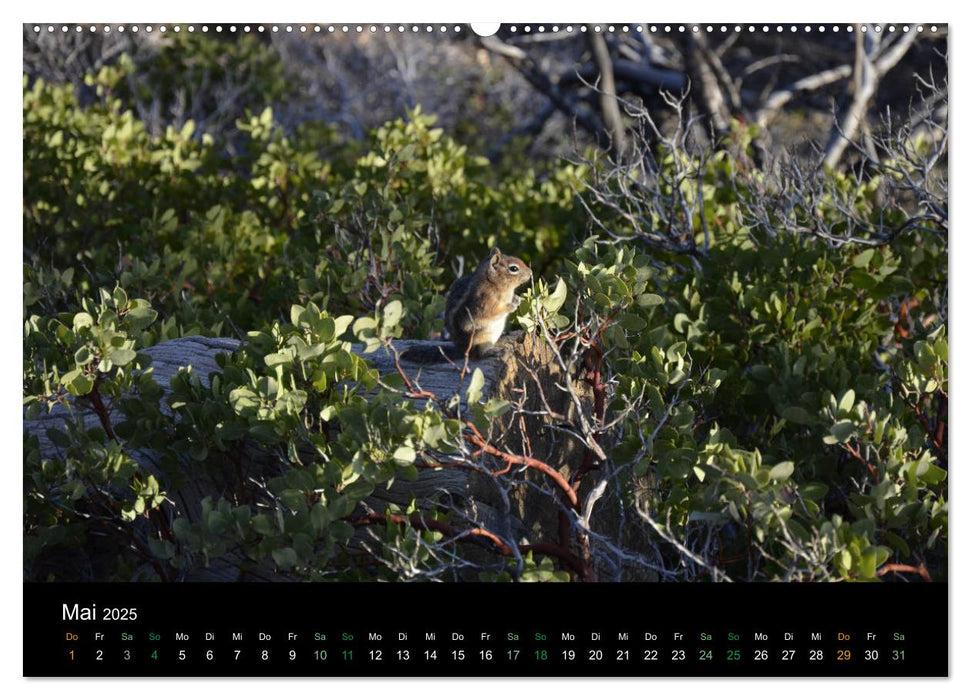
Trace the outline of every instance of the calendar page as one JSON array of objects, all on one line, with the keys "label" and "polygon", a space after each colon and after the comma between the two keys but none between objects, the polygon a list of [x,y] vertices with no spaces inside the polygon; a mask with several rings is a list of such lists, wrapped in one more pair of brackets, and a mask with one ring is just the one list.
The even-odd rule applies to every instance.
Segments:
[{"label": "calendar page", "polygon": [[23,483],[24,669],[28,677],[947,677],[948,667],[948,356],[949,150],[948,25],[928,23],[655,23],[617,16],[606,23],[29,23],[23,25]]}]

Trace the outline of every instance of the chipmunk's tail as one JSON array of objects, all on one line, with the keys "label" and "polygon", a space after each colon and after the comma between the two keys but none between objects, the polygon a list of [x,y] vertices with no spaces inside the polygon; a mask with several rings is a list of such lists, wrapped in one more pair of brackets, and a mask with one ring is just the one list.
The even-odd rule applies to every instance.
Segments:
[{"label": "chipmunk's tail", "polygon": [[463,359],[454,344],[429,342],[418,344],[412,344],[400,351],[399,356],[402,361],[422,365],[453,362]]}]

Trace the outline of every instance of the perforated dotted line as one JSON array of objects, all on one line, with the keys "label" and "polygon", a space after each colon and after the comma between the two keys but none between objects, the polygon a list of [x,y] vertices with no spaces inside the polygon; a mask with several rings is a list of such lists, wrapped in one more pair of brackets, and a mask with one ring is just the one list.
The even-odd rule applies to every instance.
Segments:
[{"label": "perforated dotted line", "polygon": [[[198,32],[259,33],[267,32],[278,33],[414,33],[435,34],[467,32],[467,28],[460,25],[404,24],[350,24],[332,25],[309,24],[291,25],[205,25],[93,25],[32,25],[35,33],[101,32],[162,33]],[[854,25],[767,25],[691,25],[653,25],[593,25],[592,30],[596,32],[621,33],[695,33],[704,32],[713,34],[734,32],[790,34],[803,33],[826,33],[855,32]],[[512,33],[578,32],[584,33],[590,30],[587,25],[508,25],[507,30]],[[937,25],[873,25],[873,32],[906,33],[913,29],[920,33],[928,29],[934,34],[939,30]],[[860,31],[869,31],[868,26],[862,25]]]}]

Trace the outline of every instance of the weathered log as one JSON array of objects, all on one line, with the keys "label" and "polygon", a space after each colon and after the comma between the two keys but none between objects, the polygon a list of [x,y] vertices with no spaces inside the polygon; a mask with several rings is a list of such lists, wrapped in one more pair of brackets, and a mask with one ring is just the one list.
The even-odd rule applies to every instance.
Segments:
[{"label": "weathered log", "polygon": [[[402,340],[393,342],[393,352],[383,347],[366,355],[360,345],[353,349],[384,377],[406,376],[411,400],[424,403],[432,395],[446,402],[457,394],[461,413],[467,416],[466,390],[476,368],[484,374],[483,396],[508,400],[516,409],[493,421],[483,438],[488,447],[471,445],[460,468],[421,468],[415,481],[396,479],[389,488],[377,488],[362,509],[379,523],[390,503],[405,505],[415,500],[421,508],[452,512],[454,521],[489,533],[489,537],[470,539],[483,547],[466,547],[467,562],[492,566],[508,547],[525,541],[542,553],[560,557],[560,564],[577,571],[578,540],[572,524],[576,517],[620,546],[646,551],[641,534],[621,515],[617,477],[599,473],[597,445],[579,438],[595,414],[592,390],[541,338],[520,332],[500,339],[501,356],[478,362],[428,361],[438,346],[448,350],[447,343]],[[160,465],[160,454],[147,450],[126,450],[145,472],[156,475],[171,501],[163,508],[169,521],[179,517],[198,523],[203,499],[240,498],[240,484],[266,481],[290,468],[287,457],[249,440],[232,468],[222,468],[219,455],[201,463],[186,457],[177,465]],[[188,337],[161,343],[142,351],[150,357],[154,379],[167,392],[171,378],[189,366],[206,387],[212,374],[221,371],[215,357],[238,349],[238,341],[222,338]],[[184,580],[225,581],[282,579],[271,563],[258,563],[232,551],[187,565],[179,571]],[[84,552],[59,552],[54,562],[41,563],[41,573],[55,571],[58,579],[98,579],[101,572],[109,572],[120,549],[131,544],[106,538]],[[62,451],[46,433],[72,417],[63,406],[24,425],[24,431],[38,438],[42,458],[62,457]],[[634,571],[615,557],[599,561],[593,556],[598,575],[610,579],[644,578],[643,570]],[[536,470],[503,457],[525,455],[543,464]],[[146,546],[150,536],[148,521],[139,518],[136,533]],[[85,427],[96,428],[99,419],[89,410],[82,414]],[[165,482],[165,475],[177,472],[181,480],[177,487]],[[351,548],[362,546],[368,530],[362,527]],[[420,346],[419,362],[406,352]],[[115,412],[108,419],[115,424],[123,418]],[[593,506],[606,491],[610,493],[594,510]]]}]

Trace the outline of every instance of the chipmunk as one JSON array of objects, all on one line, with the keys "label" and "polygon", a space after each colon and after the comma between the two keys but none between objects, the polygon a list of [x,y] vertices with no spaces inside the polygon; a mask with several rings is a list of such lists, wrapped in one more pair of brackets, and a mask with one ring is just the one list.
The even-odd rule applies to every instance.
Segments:
[{"label": "chipmunk", "polygon": [[502,334],[507,316],[518,307],[519,299],[515,292],[516,288],[527,282],[532,274],[530,268],[520,259],[502,254],[498,247],[494,247],[486,258],[481,261],[473,273],[457,279],[450,288],[446,297],[445,326],[453,343],[462,355],[467,352],[471,359],[481,359],[496,354],[494,346]]},{"label": "chipmunk", "polygon": [[514,290],[531,279],[532,271],[521,259],[503,254],[496,246],[471,274],[462,276],[453,283],[446,296],[445,311],[445,327],[454,346],[453,352],[446,353],[442,347],[413,347],[403,352],[402,356],[409,361],[423,363],[468,357],[474,361],[500,354],[495,344],[503,333],[506,317],[518,307],[519,300]]}]

